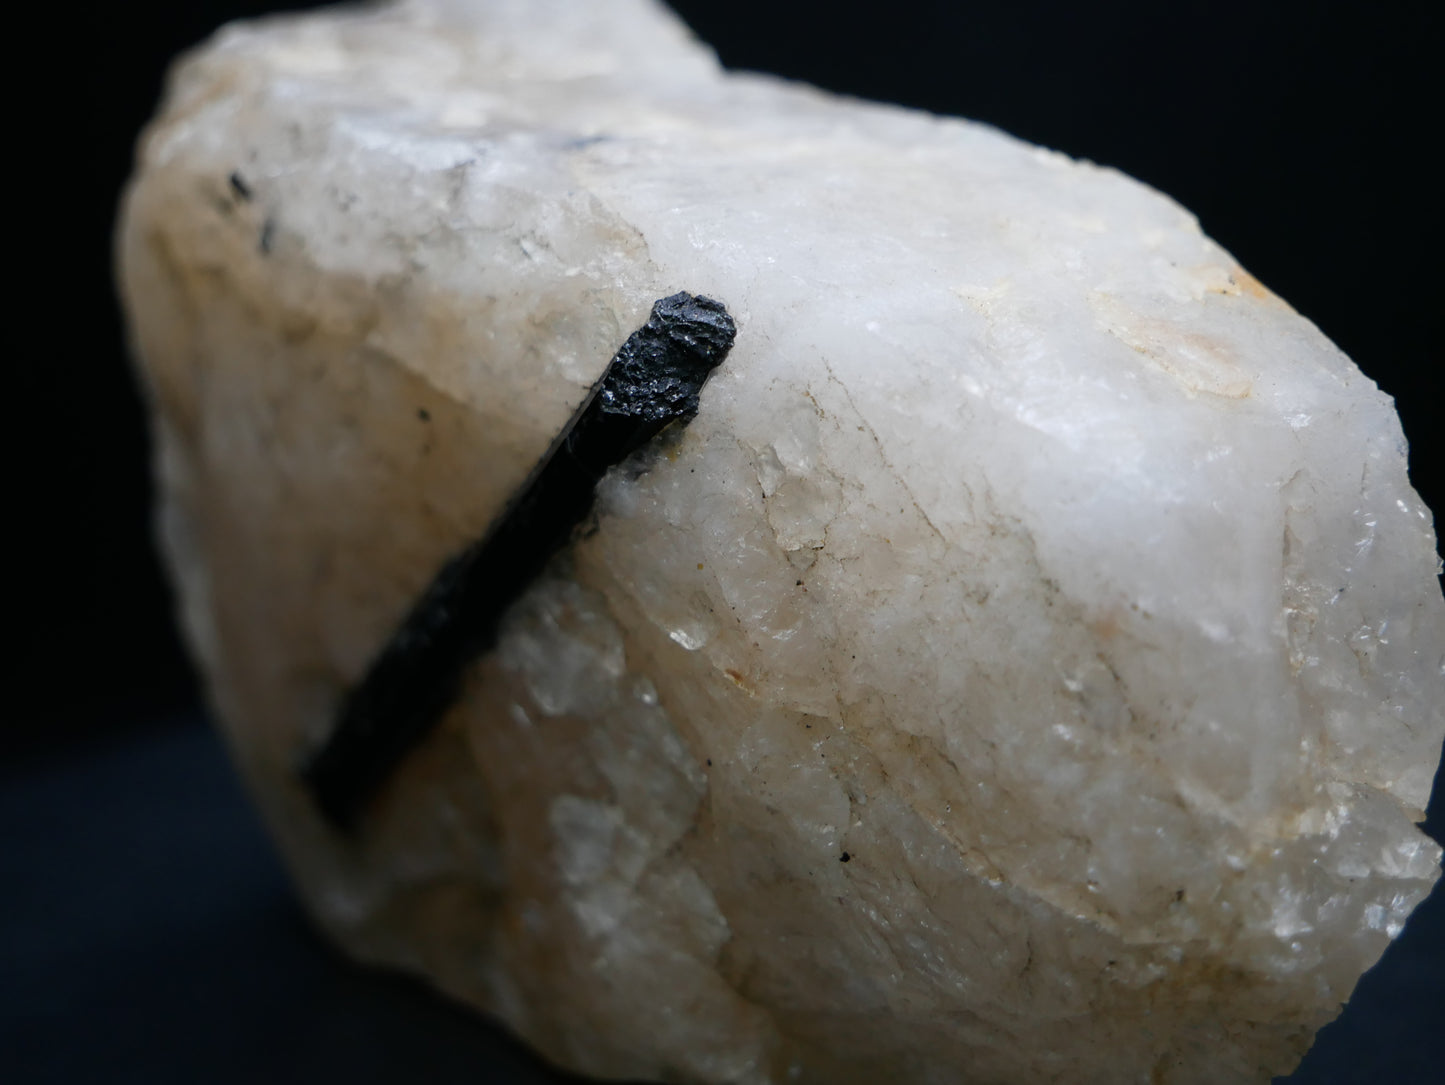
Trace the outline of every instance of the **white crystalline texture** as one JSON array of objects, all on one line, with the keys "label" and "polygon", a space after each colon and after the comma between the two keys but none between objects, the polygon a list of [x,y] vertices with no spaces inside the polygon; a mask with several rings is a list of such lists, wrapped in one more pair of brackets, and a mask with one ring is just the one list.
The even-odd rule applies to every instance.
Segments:
[{"label": "white crystalline texture", "polygon": [[[414,970],[505,1022],[556,1063],[595,1075],[706,1083],[1258,1083],[1290,1068],[1437,879],[1439,849],[1417,830],[1445,730],[1445,624],[1430,515],[1410,488],[1393,404],[1311,325],[1240,269],[1175,203],[1125,177],[968,123],[849,101],[762,77],[729,75],[649,0],[414,2],[231,27],[178,67],[126,200],[119,245],[124,293],[156,416],[165,542],[220,720],[313,913],[357,957]],[[352,836],[329,829],[295,775],[351,688],[441,563],[485,531],[654,299],[685,289],[725,301],[740,330],[693,423],[603,482],[594,523],[525,596],[439,727],[404,763]]]}]

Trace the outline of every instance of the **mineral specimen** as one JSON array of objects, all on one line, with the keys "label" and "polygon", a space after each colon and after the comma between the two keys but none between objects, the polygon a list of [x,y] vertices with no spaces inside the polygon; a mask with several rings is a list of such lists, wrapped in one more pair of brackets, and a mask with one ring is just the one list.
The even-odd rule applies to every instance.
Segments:
[{"label": "mineral specimen", "polygon": [[481,653],[496,646],[507,611],[543,572],[593,506],[596,487],[611,469],[638,452],[669,426],[686,424],[697,412],[702,384],[731,348],[737,328],[719,302],[681,292],[657,302],[646,324],[629,338],[512,502],[480,541],[448,561],[347,698],[335,729],[303,772],[323,809],[339,827],[349,827],[365,804],[409,750],[429,732],[456,695],[461,672]]},{"label": "mineral specimen", "polygon": [[[728,75],[650,0],[414,0],[230,28],[178,67],[125,201],[119,244],[123,288],[154,409],[164,540],[221,723],[317,919],[359,958],[412,969],[503,1020],[555,1062],[591,1074],[686,1082],[1254,1083],[1289,1068],[1437,878],[1439,850],[1417,830],[1445,727],[1445,624],[1430,517],[1406,481],[1403,440],[1390,401],[1312,326],[1243,271],[1176,204],[1128,179],[968,123],[842,100],[761,77]],[[301,778],[349,695],[437,571],[484,535],[654,300],[683,289],[721,299],[737,320],[737,343],[690,424],[605,478],[591,524],[523,595],[436,729],[405,757],[349,832],[323,818]]]}]

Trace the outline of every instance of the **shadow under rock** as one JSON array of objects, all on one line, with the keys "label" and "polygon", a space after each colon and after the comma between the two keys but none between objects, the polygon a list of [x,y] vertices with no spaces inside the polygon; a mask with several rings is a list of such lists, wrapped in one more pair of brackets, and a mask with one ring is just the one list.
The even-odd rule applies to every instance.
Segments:
[{"label": "shadow under rock", "polygon": [[0,1078],[31,1083],[99,1082],[162,1085],[346,1082],[351,1085],[409,1082],[443,1085],[575,1085],[580,1080],[549,1068],[498,1027],[412,979],[355,966],[329,947],[308,923],[216,736],[196,718],[43,762],[8,767],[0,781],[0,949],[7,979],[0,986]]},{"label": "shadow under rock", "polygon": [[[1388,947],[1378,964],[1362,977],[1340,1017],[1319,1032],[1313,1045],[1294,1074],[1275,1079],[1275,1085],[1436,1085],[1445,1080],[1445,1060],[1438,1049],[1438,1035],[1445,1026],[1445,883],[1443,879],[1413,913],[1401,935]],[[1437,841],[1445,844],[1445,761],[1443,757],[1436,774],[1429,809],[1422,829]]]},{"label": "shadow under rock", "polygon": [[[356,967],[332,951],[310,927],[216,736],[196,718],[72,751],[65,757],[8,766],[0,779],[0,959],[6,961],[0,1001],[0,1077],[31,1083],[105,1082],[156,1085],[344,1082],[355,1085],[404,1081],[444,1085],[577,1085],[578,1080],[548,1068],[500,1029],[411,979]],[[1445,894],[1438,886],[1376,968],[1366,975],[1342,1017],[1324,1030],[1297,1073],[1276,1085],[1424,1084],[1442,1079],[1430,1044],[1445,1005]],[[1431,829],[1440,826],[1441,789],[1437,781]]]}]

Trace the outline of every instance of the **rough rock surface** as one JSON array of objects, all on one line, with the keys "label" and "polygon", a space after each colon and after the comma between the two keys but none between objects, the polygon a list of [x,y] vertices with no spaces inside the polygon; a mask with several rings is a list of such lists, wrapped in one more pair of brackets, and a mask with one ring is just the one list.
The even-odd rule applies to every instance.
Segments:
[{"label": "rough rock surface", "polygon": [[[357,956],[414,970],[502,1019],[554,1061],[588,1073],[685,1082],[1255,1082],[1289,1069],[1437,878],[1439,850],[1416,829],[1445,731],[1445,625],[1430,516],[1407,484],[1403,439],[1390,401],[1311,325],[1241,270],[1176,204],[1115,172],[1023,144],[986,127],[834,98],[765,78],[728,76],[649,0],[419,1],[228,28],[177,68],[125,202],[119,247],[124,292],[156,416],[165,541],[221,722],[315,916]],[[484,532],[653,299],[685,289],[725,300],[739,340],[686,433],[605,481],[595,525],[527,596],[437,732],[410,757],[354,836],[331,831],[298,783],[296,767],[327,733],[340,701],[441,563]]]}]

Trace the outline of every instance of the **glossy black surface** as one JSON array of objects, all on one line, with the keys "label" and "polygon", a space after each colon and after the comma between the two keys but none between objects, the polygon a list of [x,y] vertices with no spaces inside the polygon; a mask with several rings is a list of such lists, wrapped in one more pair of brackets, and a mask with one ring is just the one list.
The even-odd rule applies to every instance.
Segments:
[{"label": "glossy black surface", "polygon": [[302,772],[325,815],[340,827],[350,827],[363,815],[365,804],[407,754],[431,730],[454,699],[467,664],[495,646],[503,616],[572,537],[592,509],[596,486],[608,471],[644,448],[666,428],[684,425],[697,413],[701,388],[732,347],[737,329],[725,306],[713,299],[680,292],[656,301],[645,324],[627,337],[586,399],[486,535],[450,561],[435,576],[344,703],[334,730]]}]

